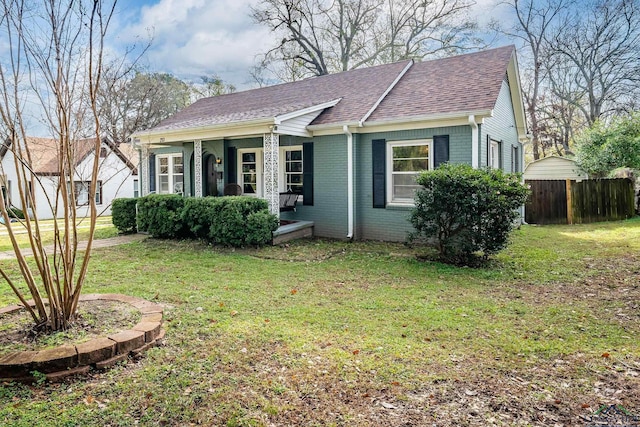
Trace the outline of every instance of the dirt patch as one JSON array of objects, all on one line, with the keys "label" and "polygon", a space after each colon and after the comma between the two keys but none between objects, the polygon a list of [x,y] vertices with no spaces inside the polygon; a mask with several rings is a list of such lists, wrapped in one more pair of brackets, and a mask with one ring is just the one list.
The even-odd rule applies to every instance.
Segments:
[{"label": "dirt patch", "polygon": [[68,330],[52,333],[35,332],[33,328],[34,324],[33,320],[27,311],[23,309],[0,316],[0,356],[17,351],[37,351],[55,347],[64,344],[78,344],[119,331],[129,329],[139,322],[141,317],[140,311],[129,304],[117,301],[98,300],[94,301],[81,301],[78,306],[78,316]]}]

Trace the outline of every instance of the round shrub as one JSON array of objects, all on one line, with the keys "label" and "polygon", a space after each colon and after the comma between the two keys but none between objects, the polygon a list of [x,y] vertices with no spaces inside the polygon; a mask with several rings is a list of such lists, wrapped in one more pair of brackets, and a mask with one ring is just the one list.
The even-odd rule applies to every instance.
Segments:
[{"label": "round shrub", "polygon": [[410,220],[415,230],[408,238],[410,242],[422,238],[437,249],[442,261],[455,264],[468,265],[476,265],[507,246],[509,233],[515,225],[520,214],[518,210],[525,202],[530,191],[521,182],[521,177],[517,174],[508,174],[498,169],[476,169],[464,164],[445,164],[436,169],[421,173],[416,182],[423,187],[416,192],[415,205],[411,213]]},{"label": "round shrub", "polygon": [[173,194],[151,194],[138,199],[138,214],[137,221],[139,230],[146,231],[154,237],[161,238],[181,238],[187,236],[187,229],[182,220],[182,210],[184,206],[184,199],[181,195]]}]

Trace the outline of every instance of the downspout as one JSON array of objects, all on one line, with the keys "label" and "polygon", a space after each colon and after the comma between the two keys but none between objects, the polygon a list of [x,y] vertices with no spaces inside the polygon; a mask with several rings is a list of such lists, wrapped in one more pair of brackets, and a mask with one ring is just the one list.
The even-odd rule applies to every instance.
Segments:
[{"label": "downspout", "polygon": [[472,167],[476,170],[479,166],[479,146],[478,129],[478,125],[476,122],[474,115],[469,115],[468,120],[472,130],[472,141],[471,139],[472,147]]},{"label": "downspout", "polygon": [[349,130],[347,125],[343,125],[343,132],[347,137],[347,192],[348,201],[347,205],[348,209],[348,231],[347,238],[352,240],[354,235],[354,194],[353,171],[353,134]]}]

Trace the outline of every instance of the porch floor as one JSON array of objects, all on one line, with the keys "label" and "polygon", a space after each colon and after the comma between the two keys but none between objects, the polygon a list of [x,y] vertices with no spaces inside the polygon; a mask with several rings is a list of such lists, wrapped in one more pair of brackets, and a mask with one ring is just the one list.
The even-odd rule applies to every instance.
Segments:
[{"label": "porch floor", "polygon": [[271,244],[276,245],[289,241],[302,238],[313,237],[313,232],[314,222],[310,221],[296,221],[289,224],[283,225],[273,232],[273,240]]}]

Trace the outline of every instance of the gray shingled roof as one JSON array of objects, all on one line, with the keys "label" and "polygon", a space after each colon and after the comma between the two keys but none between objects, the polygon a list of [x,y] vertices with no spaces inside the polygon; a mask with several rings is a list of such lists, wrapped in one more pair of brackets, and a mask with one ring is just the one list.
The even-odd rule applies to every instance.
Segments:
[{"label": "gray shingled roof", "polygon": [[493,109],[506,73],[507,67],[515,49],[512,45],[499,48],[414,64],[368,119],[368,121],[381,121],[405,118]]},{"label": "gray shingled roof", "polygon": [[[353,123],[363,118],[402,72],[410,61],[401,62],[354,70],[225,95],[201,99],[151,129],[154,133],[268,119],[341,98],[338,104],[323,111],[311,124],[318,125]],[[510,60],[514,51],[513,45],[490,50],[413,64],[367,120],[367,122],[393,120],[442,114],[483,110],[491,110],[494,106]]]},{"label": "gray shingled roof", "polygon": [[406,66],[409,61],[400,62],[317,77],[294,82],[213,97],[201,99],[151,129],[151,132],[184,129],[271,118],[341,98],[340,103],[323,114],[320,122],[340,123],[358,121],[364,116]]}]

